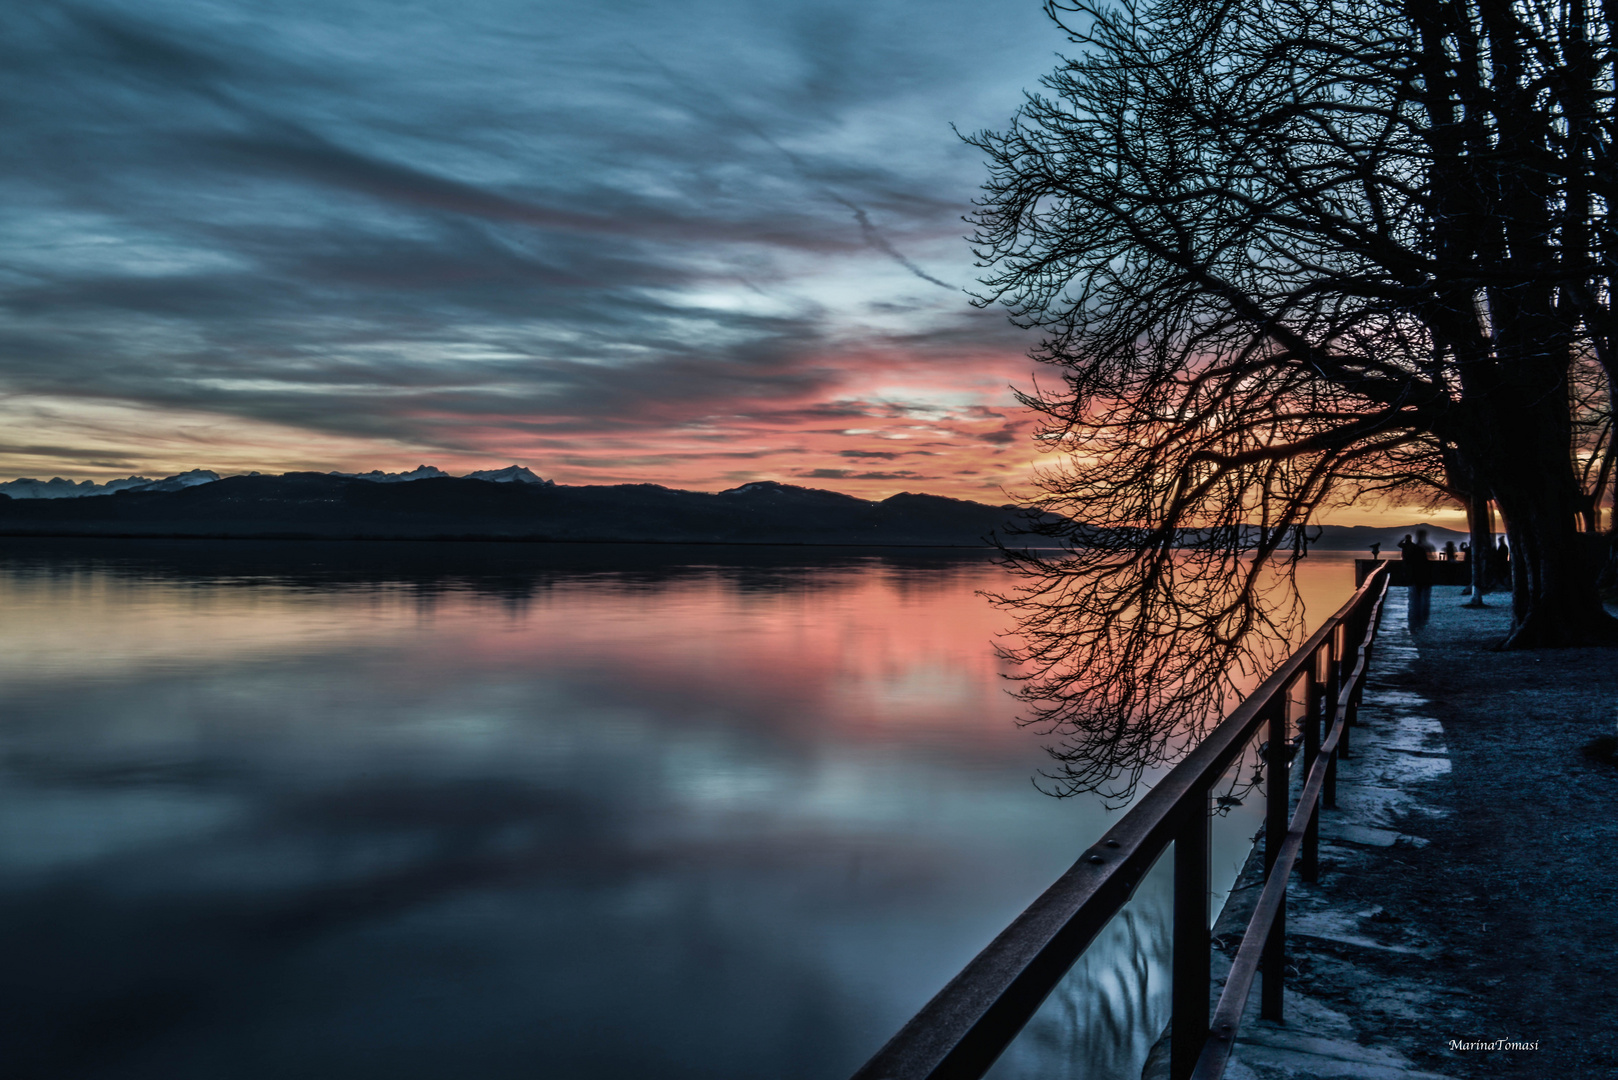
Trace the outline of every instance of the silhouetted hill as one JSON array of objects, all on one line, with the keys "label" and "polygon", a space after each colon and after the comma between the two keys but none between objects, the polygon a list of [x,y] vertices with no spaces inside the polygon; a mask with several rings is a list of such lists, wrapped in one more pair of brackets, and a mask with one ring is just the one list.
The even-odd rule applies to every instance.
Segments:
[{"label": "silhouetted hill", "polygon": [[[679,490],[652,484],[568,487],[540,482],[502,483],[483,478],[438,476],[395,483],[328,473],[291,473],[278,476],[236,476],[188,486],[157,485],[82,498],[6,498],[0,493],[0,535],[254,538],[503,539],[596,542],[722,543],[908,546],[984,546],[991,533],[1009,538],[1024,518],[1017,508],[907,492],[875,503],[835,492],[761,481],[715,494]],[[1398,538],[1418,526],[1394,529],[1326,526],[1311,549],[1366,551],[1374,539],[1393,555]],[[1436,547],[1465,535],[1426,525]]]},{"label": "silhouetted hill", "polygon": [[124,491],[96,498],[11,500],[0,503],[0,535],[311,538],[467,538],[565,541],[982,546],[991,533],[1007,531],[1019,518],[1017,509],[929,495],[901,494],[876,503],[833,492],[768,482],[754,483],[716,494],[682,491],[650,484],[572,487],[441,477],[394,484],[320,473],[293,473],[280,476],[238,476],[176,491]]}]

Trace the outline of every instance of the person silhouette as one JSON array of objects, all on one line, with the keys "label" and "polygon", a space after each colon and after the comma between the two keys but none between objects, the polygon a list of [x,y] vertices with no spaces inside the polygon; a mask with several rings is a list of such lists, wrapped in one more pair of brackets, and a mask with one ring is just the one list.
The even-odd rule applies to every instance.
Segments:
[{"label": "person silhouette", "polygon": [[1429,616],[1432,569],[1429,561],[1434,548],[1427,542],[1426,530],[1416,530],[1414,541],[1408,534],[1399,544],[1408,593],[1408,621],[1410,629],[1414,631],[1424,625]]}]

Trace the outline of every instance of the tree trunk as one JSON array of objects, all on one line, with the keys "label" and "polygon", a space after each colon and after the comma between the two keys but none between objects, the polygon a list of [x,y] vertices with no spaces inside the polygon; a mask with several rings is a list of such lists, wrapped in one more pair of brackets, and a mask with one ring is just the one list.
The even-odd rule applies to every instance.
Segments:
[{"label": "tree trunk", "polygon": [[[1521,346],[1521,340],[1536,341],[1535,335],[1522,334],[1508,361],[1485,367],[1474,373],[1492,376],[1490,385],[1474,386],[1468,404],[1472,406],[1467,450],[1478,463],[1478,473],[1486,478],[1507,525],[1512,571],[1513,627],[1503,647],[1527,648],[1618,643],[1618,620],[1607,614],[1599,598],[1596,568],[1578,526],[1587,502],[1573,466],[1570,409],[1564,367],[1549,362],[1559,354],[1554,333],[1537,336],[1543,347],[1533,350]],[[1518,313],[1518,327],[1532,321]]]},{"label": "tree trunk", "polygon": [[1493,549],[1492,525],[1489,496],[1482,484],[1474,480],[1467,505],[1468,524],[1470,533],[1468,558],[1471,600],[1464,606],[1471,607],[1486,607],[1483,598],[1487,590],[1489,557]]},{"label": "tree trunk", "polygon": [[1513,629],[1525,623],[1531,608],[1531,592],[1528,570],[1529,558],[1527,554],[1530,545],[1522,532],[1507,526],[1508,543],[1511,554],[1510,564],[1508,569],[1512,599],[1513,619]]},{"label": "tree trunk", "polygon": [[1514,626],[1503,647],[1527,648],[1618,643],[1618,621],[1604,611],[1596,586],[1596,572],[1575,525],[1579,509],[1576,494],[1540,473],[1539,484],[1509,484],[1496,489],[1499,501],[1510,526]]},{"label": "tree trunk", "polygon": [[[1618,643],[1618,620],[1607,614],[1598,595],[1595,568],[1577,527],[1589,505],[1574,463],[1570,374],[1575,358],[1576,329],[1558,314],[1553,290],[1542,280],[1534,280],[1528,264],[1550,257],[1544,249],[1546,231],[1537,227],[1549,203],[1539,187],[1544,177],[1518,172],[1502,192],[1501,215],[1510,239],[1506,264],[1521,262],[1522,286],[1488,288],[1485,293],[1493,348],[1485,362],[1469,364],[1462,375],[1461,411],[1466,415],[1465,437],[1454,440],[1485,478],[1507,522],[1511,547],[1514,625],[1503,647],[1522,648]],[[1532,158],[1532,139],[1507,125],[1502,128],[1502,141],[1527,139],[1510,151],[1520,161]],[[1503,48],[1495,64],[1520,65],[1519,43],[1508,36],[1492,39]],[[1492,0],[1484,16],[1508,21],[1509,6]],[[1526,106],[1520,92],[1504,103],[1506,114]],[[1517,86],[1515,75],[1504,82]]]}]

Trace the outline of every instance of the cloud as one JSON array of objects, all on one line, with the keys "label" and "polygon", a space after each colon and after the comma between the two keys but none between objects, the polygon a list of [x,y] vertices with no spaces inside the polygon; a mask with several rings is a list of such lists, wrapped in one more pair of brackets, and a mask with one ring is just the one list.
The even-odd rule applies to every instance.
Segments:
[{"label": "cloud", "polygon": [[1024,427],[1011,423],[992,431],[978,434],[973,436],[981,441],[999,445],[1008,445],[1024,437],[1026,433]]},{"label": "cloud", "polygon": [[[980,163],[947,129],[1001,120],[1016,106],[1018,81],[1045,65],[1034,15],[1000,17],[986,30],[976,4],[944,0],[920,24],[906,5],[811,1],[785,14],[773,6],[636,7],[634,16],[580,2],[515,6],[498,18],[440,0],[399,12],[352,1],[264,10],[251,25],[164,0],[132,8],[107,2],[10,6],[0,13],[0,97],[12,150],[0,186],[0,391],[25,397],[145,409],[159,443],[176,416],[212,415],[261,440],[266,470],[288,467],[281,430],[311,432],[320,446],[375,447],[375,459],[330,464],[389,468],[432,455],[570,454],[579,461],[678,462],[686,479],[719,478],[725,456],[895,459],[881,443],[907,414],[980,446],[998,440],[975,429],[1010,403],[1006,385],[1027,369],[1022,335],[935,285],[973,274],[959,223],[980,177]],[[40,423],[28,444],[59,447],[62,466],[145,467],[137,441],[66,442]],[[870,427],[865,449],[809,428]],[[52,457],[0,450],[0,463]]]},{"label": "cloud", "polygon": [[888,472],[858,472],[853,470],[829,468],[819,468],[795,473],[803,478],[844,480],[848,479],[865,480],[896,480],[919,479],[919,474],[910,471]]}]

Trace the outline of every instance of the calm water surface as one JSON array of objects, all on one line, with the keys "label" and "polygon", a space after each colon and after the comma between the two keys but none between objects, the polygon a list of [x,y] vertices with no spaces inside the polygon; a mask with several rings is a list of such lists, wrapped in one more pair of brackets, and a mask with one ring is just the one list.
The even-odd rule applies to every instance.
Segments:
[{"label": "calm water surface", "polygon": [[[1018,728],[990,642],[1007,620],[976,594],[1004,583],[987,558],[958,553],[376,544],[11,543],[0,544],[0,933],[0,1032],[8,1077],[283,1078],[287,1077],[838,1078],[853,1070],[1115,819],[1098,805],[1040,795],[1031,781],[1044,762],[1039,735]],[[1163,865],[995,1071],[1001,1077],[1132,1076],[1162,1021],[1168,952],[1161,922]],[[1346,557],[1312,556],[1307,580],[1312,611],[1334,609],[1353,583]],[[1215,863],[1232,873],[1254,821],[1221,821]]]}]

